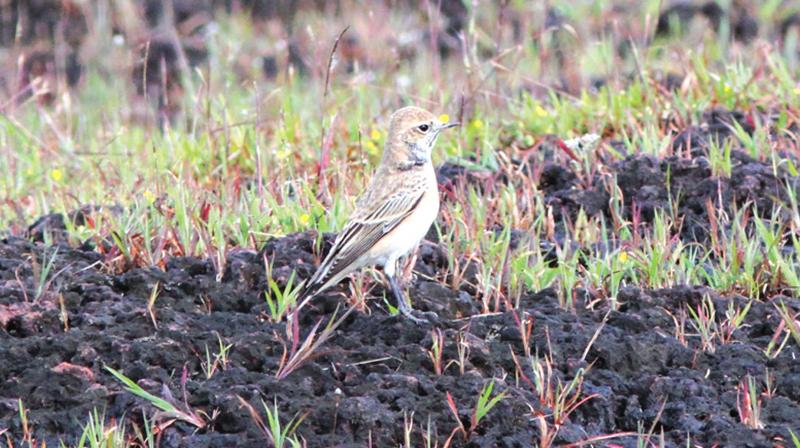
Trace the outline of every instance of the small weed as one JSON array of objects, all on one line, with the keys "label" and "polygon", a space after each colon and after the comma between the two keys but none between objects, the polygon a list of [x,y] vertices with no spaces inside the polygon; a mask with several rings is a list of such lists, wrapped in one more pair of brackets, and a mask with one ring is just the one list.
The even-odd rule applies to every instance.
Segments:
[{"label": "small weed", "polygon": [[284,287],[281,289],[277,282],[272,275],[272,267],[271,263],[267,263],[266,256],[264,260],[267,280],[269,288],[271,292],[265,292],[265,297],[272,321],[279,322],[297,305],[297,300],[302,289],[302,284],[294,285],[295,275],[294,270],[290,275]]},{"label": "small weed", "polygon": [[487,383],[482,390],[473,412],[471,419],[471,425],[470,430],[473,431],[478,426],[480,422],[496,404],[506,396],[506,392],[499,393],[492,397],[492,394],[494,386],[494,379]]},{"label": "small weed", "polygon": [[[186,402],[186,396],[184,396],[184,405],[177,404],[168,388],[165,385],[162,391],[163,398],[158,397],[146,391],[132,380],[113,368],[106,366],[105,369],[124,385],[126,390],[135,395],[147,401],[161,411],[153,418],[159,421],[166,421],[168,426],[175,420],[180,420],[190,424],[198,428],[206,428],[208,416],[203,411],[192,411]],[[185,384],[186,372],[184,368],[184,374],[182,378],[182,384]],[[166,426],[159,426],[162,431]]]},{"label": "small weed", "polygon": [[800,437],[798,437],[790,428],[789,431],[792,441],[794,448],[800,448]]},{"label": "small weed", "polygon": [[59,273],[63,271],[66,267],[53,275],[53,270],[59,249],[56,245],[48,256],[48,248],[44,249],[41,263],[36,261],[35,257],[32,257],[32,268],[34,272],[34,277],[37,279],[34,300],[37,301],[45,295],[48,291],[50,286]]},{"label": "small weed", "polygon": [[[540,405],[550,409],[551,413],[547,414],[540,411],[531,403],[527,403],[534,419],[538,424],[540,432],[539,447],[551,447],[561,427],[575,410],[589,400],[595,398],[597,394],[582,396],[582,390],[584,370],[580,368],[574,378],[566,385],[554,374],[552,357],[548,356],[541,358],[536,354],[526,358],[528,362],[527,366],[532,372],[532,378],[527,375],[516,354],[511,349],[511,354],[516,367],[516,375],[533,390],[537,397]],[[612,437],[623,435],[618,433]]]},{"label": "small weed", "polygon": [[431,331],[432,346],[428,353],[428,355],[433,365],[434,372],[437,376],[441,376],[444,370],[442,357],[444,344],[444,336],[441,329],[437,328]]},{"label": "small weed", "polygon": [[291,348],[287,348],[285,341],[284,343],[283,352],[278,370],[275,375],[279,380],[286,377],[302,365],[312,359],[317,351],[326,341],[332,337],[335,331],[344,321],[355,308],[350,307],[342,316],[337,319],[338,308],[330,318],[325,328],[318,335],[317,332],[322,321],[318,321],[310,331],[303,342],[300,344],[300,331],[298,323],[299,316],[296,308],[293,315],[286,324],[287,339],[291,341]]},{"label": "small weed", "polygon": [[403,416],[403,448],[412,448],[411,437],[413,433],[414,423],[414,414],[413,410],[410,414],[404,411]]},{"label": "small weed", "polygon": [[218,332],[216,335],[218,342],[218,351],[212,355],[207,344],[205,346],[205,361],[200,364],[207,379],[211,379],[218,369],[224,370],[228,364],[228,353],[233,346],[233,344],[225,344]]},{"label": "small weed", "polygon": [[761,418],[761,414],[762,400],[756,386],[756,379],[747,374],[741,381],[737,388],[737,410],[741,423],[752,429],[762,429],[763,425]]},{"label": "small weed", "polygon": [[20,421],[21,428],[23,433],[22,436],[23,436],[22,441],[30,446],[32,446],[34,442],[33,435],[28,420],[28,413],[23,404],[22,400],[18,398],[18,410]]},{"label": "small weed", "polygon": [[461,433],[465,441],[468,441],[471,435],[477,427],[482,419],[486,416],[491,409],[505,397],[506,392],[499,393],[492,397],[492,393],[494,386],[494,380],[490,380],[483,388],[474,407],[471,415],[469,427],[465,427],[459,416],[458,408],[450,392],[447,392],[446,397],[448,406],[457,422],[457,426],[452,431],[444,446],[449,446],[453,438],[457,433]]},{"label": "small weed", "polygon": [[[733,333],[742,326],[751,306],[751,301],[742,308],[734,305],[732,301],[728,303],[724,318],[718,317],[716,308],[709,294],[705,294],[700,304],[693,308],[689,306],[688,311],[691,318],[690,322],[701,342],[701,350],[714,354],[717,344],[729,344],[733,342]],[[678,326],[680,322],[676,321],[676,336],[679,331]]]},{"label": "small weed", "polygon": [[150,295],[149,295],[147,303],[147,311],[151,321],[153,325],[156,330],[158,329],[158,325],[157,321],[156,314],[155,304],[160,292],[160,283],[156,282],[151,289]]},{"label": "small weed", "polygon": [[456,343],[457,359],[454,359],[448,362],[447,366],[445,366],[445,370],[450,364],[455,364],[459,367],[459,371],[460,375],[464,375],[466,363],[469,357],[470,351],[470,347],[469,342],[466,337],[464,332],[459,332],[456,336]]},{"label": "small weed", "polygon": [[266,422],[256,410],[245,400],[241,397],[236,396],[240,402],[248,411],[252,419],[266,436],[274,448],[283,448],[287,447],[296,448],[306,447],[305,442],[301,442],[294,434],[307,415],[307,413],[299,417],[296,414],[288,423],[284,424],[281,422],[280,415],[277,403],[277,398],[274,399],[272,408],[262,400],[262,405],[266,415]]},{"label": "small weed", "polygon": [[787,331],[794,340],[798,347],[800,347],[800,320],[798,320],[799,313],[792,313],[782,300],[779,300],[778,304],[773,304],[777,310]]},{"label": "small weed", "polygon": [[75,448],[122,448],[129,446],[124,427],[112,421],[107,423],[106,422],[104,415],[98,413],[96,408],[89,415],[89,420],[84,427],[81,435]]}]

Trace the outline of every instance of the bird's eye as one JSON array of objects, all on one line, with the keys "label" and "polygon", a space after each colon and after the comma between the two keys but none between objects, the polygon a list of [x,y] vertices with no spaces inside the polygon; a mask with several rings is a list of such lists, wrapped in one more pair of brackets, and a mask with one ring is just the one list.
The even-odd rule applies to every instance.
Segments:
[{"label": "bird's eye", "polygon": [[427,132],[429,129],[431,127],[427,124],[423,124],[419,126],[418,125],[418,129],[423,132]]}]

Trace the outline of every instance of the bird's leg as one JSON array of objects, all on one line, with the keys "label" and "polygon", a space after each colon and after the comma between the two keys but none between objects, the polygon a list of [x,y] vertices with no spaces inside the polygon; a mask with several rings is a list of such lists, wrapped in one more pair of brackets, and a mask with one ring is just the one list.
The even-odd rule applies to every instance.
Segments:
[{"label": "bird's leg", "polygon": [[387,276],[393,294],[397,303],[398,310],[404,314],[410,314],[411,308],[408,304],[405,295],[402,290],[395,276]]},{"label": "bird's leg", "polygon": [[418,323],[424,323],[426,320],[414,316],[412,312],[413,308],[409,305],[404,293],[397,280],[395,273],[396,262],[394,260],[384,266],[384,273],[386,276],[390,285],[392,292],[396,300],[399,312],[403,314],[407,318]]}]

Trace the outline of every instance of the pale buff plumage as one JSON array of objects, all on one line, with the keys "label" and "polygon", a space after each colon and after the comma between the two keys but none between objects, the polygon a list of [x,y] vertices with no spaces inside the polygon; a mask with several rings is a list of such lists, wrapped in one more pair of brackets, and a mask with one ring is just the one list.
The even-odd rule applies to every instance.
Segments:
[{"label": "pale buff plumage", "polygon": [[392,116],[381,163],[367,189],[358,200],[355,209],[344,228],[338,235],[332,248],[305,287],[304,296],[308,299],[339,282],[352,272],[366,266],[382,266],[401,311],[411,318],[410,308],[395,278],[397,260],[413,251],[427,232],[437,215],[439,208],[439,197],[435,173],[431,160],[431,151],[441,130],[457,125],[453,123],[443,123],[427,111],[416,107],[406,107],[395,112]]}]

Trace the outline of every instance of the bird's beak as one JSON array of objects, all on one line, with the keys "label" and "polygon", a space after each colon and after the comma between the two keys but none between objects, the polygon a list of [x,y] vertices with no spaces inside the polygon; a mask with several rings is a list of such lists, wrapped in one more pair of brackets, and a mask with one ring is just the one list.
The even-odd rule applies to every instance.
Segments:
[{"label": "bird's beak", "polygon": [[444,123],[440,124],[437,128],[437,132],[446,129],[458,126],[460,126],[460,122],[447,122],[449,123]]}]

